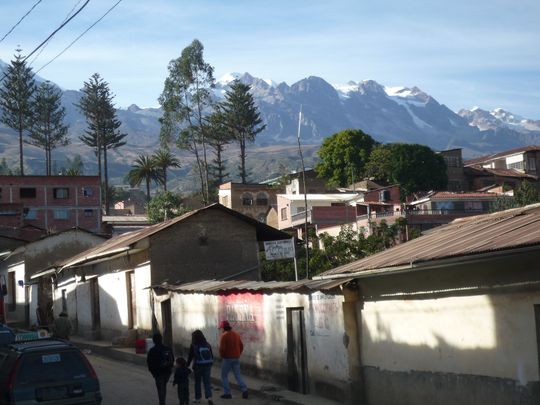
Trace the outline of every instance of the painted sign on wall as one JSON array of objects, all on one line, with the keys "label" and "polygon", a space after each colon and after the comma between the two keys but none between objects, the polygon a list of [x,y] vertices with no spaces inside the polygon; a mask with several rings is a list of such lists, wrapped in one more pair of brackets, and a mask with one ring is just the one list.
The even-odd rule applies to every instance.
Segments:
[{"label": "painted sign on wall", "polygon": [[320,293],[313,293],[310,298],[310,307],[312,323],[311,336],[331,336],[334,328],[336,314],[341,313],[341,303],[334,295],[327,295]]},{"label": "painted sign on wall", "polygon": [[222,295],[218,297],[218,312],[219,320],[228,320],[233,328],[241,335],[243,340],[247,342],[256,342],[261,341],[264,335],[263,308],[263,298],[262,294],[242,293],[236,294]]},{"label": "painted sign on wall", "polygon": [[295,257],[294,239],[284,239],[286,240],[266,241],[264,243],[266,259],[269,260],[275,260],[293,258]]}]

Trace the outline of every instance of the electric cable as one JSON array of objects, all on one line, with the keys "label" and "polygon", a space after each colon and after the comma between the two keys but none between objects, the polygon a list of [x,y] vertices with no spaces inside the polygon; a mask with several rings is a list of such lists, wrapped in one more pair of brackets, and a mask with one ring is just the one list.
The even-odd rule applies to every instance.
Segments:
[{"label": "electric cable", "polygon": [[69,22],[81,12],[88,4],[90,0],[86,0],[86,2],[69,18],[63,23],[54,31],[43,41],[29,54],[22,60],[26,61],[29,58],[37,51],[59,31]]},{"label": "electric cable", "polygon": [[0,39],[0,42],[2,42],[15,28],[23,21],[25,17],[29,15],[38,4],[41,3],[42,0],[38,0],[31,8],[26,14],[24,14],[14,26]]},{"label": "electric cable", "polygon": [[84,31],[77,37],[66,47],[64,49],[48,62],[37,70],[36,69],[35,74],[39,73],[39,72],[47,66],[54,61],[64,53],[83,36],[91,29],[96,25],[116,7],[122,0],[119,0],[110,8],[97,20]]}]

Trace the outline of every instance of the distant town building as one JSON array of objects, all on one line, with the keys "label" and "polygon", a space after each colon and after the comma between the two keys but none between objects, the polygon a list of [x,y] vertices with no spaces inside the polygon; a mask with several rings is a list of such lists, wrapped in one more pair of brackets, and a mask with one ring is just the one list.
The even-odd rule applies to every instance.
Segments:
[{"label": "distant town building", "polygon": [[60,231],[76,227],[95,232],[101,232],[101,199],[100,182],[98,176],[0,176],[0,227],[22,228],[28,224],[49,231]]},{"label": "distant town building", "polygon": [[276,196],[280,189],[268,184],[247,184],[228,182],[219,186],[219,203],[226,207],[259,221],[265,223],[268,210],[271,206],[276,204]]}]

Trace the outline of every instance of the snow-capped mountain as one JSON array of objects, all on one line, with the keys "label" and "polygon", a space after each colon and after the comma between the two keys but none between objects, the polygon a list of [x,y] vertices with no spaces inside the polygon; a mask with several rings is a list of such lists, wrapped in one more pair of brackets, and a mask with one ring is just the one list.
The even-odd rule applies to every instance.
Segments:
[{"label": "snow-capped mountain", "polygon": [[[248,73],[230,73],[218,79],[214,91],[216,100],[222,99],[231,82],[237,79],[251,86],[252,93],[267,127],[257,138],[256,144],[260,146],[296,144],[300,106],[302,110],[301,137],[304,144],[319,145],[325,137],[346,128],[360,128],[380,142],[411,142],[425,144],[437,150],[461,147],[465,157],[496,152],[529,144],[540,144],[540,123],[500,109],[489,112],[478,108],[454,112],[417,87],[386,87],[372,80],[356,81],[333,85],[319,77],[311,76],[289,85],[255,77]],[[139,152],[155,148],[158,143],[160,127],[159,120],[161,109],[147,109],[132,105],[128,109],[118,109],[118,116],[122,123],[121,131],[128,134],[128,146]],[[71,137],[76,142],[85,129],[85,121],[75,105],[79,102],[81,94],[78,90],[64,90],[63,101],[66,108]],[[16,137],[0,137],[0,154],[6,150],[6,142],[16,142]],[[0,125],[0,136],[11,131]],[[7,65],[0,61],[0,73]]]}]

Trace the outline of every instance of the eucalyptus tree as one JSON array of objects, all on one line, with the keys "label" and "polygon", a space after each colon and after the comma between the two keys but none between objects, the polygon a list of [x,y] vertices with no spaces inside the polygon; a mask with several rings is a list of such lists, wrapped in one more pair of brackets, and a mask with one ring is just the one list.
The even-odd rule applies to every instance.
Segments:
[{"label": "eucalyptus tree", "polygon": [[247,144],[253,142],[258,134],[266,128],[266,124],[264,124],[250,91],[250,86],[239,81],[235,80],[231,85],[225,95],[225,100],[220,103],[220,109],[223,115],[225,125],[230,132],[234,140],[238,143],[240,152],[240,158],[239,173],[242,183],[246,183],[248,176],[246,165],[246,150]]},{"label": "eucalyptus tree", "polygon": [[201,42],[195,38],[190,45],[183,49],[181,56],[170,61],[168,67],[169,74],[165,81],[163,91],[158,100],[163,109],[163,115],[161,119],[161,139],[162,145],[175,141],[178,147],[189,151],[194,155],[198,173],[203,204],[209,203],[209,177],[207,157],[208,139],[208,127],[205,121],[205,116],[212,108],[212,90],[215,86],[215,80],[213,74],[214,68],[204,61],[203,52],[204,48]]},{"label": "eucalyptus tree", "polygon": [[19,167],[20,175],[24,175],[23,140],[24,132],[29,131],[32,113],[32,99],[36,90],[36,86],[33,73],[31,67],[27,65],[26,61],[22,54],[20,49],[16,49],[15,59],[10,62],[4,75],[0,80],[0,106],[3,110],[0,122],[17,131],[19,138]]},{"label": "eucalyptus tree", "polygon": [[59,89],[48,81],[45,81],[39,86],[32,104],[32,116],[29,131],[28,143],[41,148],[45,150],[45,172],[47,176],[51,176],[52,151],[60,146],[67,146],[69,143],[69,138],[67,134],[69,126],[64,123],[66,111],[61,102],[62,93]]},{"label": "eucalyptus tree", "polygon": [[[125,140],[126,134],[121,133],[119,129],[121,122],[117,119],[113,101],[114,96],[109,89],[109,84],[96,72],[85,82],[82,90],[83,94],[77,106],[85,116],[87,123],[87,128],[84,135],[80,137],[81,141],[94,149],[97,158],[98,172],[98,176],[102,179],[104,173],[104,186],[103,184],[105,210],[108,214],[110,200],[108,178],[108,150],[118,148],[126,144]],[[103,158],[103,172],[102,169],[102,156]]]}]

